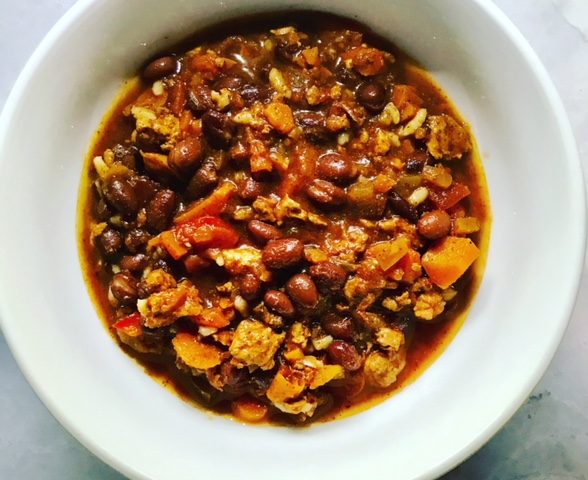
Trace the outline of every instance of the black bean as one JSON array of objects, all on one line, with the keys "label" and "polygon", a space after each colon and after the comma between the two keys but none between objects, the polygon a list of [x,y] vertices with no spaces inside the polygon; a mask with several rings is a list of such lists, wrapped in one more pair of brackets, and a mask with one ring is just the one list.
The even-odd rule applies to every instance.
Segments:
[{"label": "black bean", "polygon": [[120,266],[123,270],[127,270],[133,272],[140,272],[144,270],[148,264],[148,257],[144,254],[136,254],[134,255],[129,255],[123,256],[120,262]]},{"label": "black bean", "polygon": [[330,136],[330,132],[326,129],[326,123],[325,114],[322,112],[318,112],[307,110],[296,110],[294,114],[297,123],[302,129],[303,134],[310,139],[319,142],[328,140]]},{"label": "black bean", "polygon": [[290,297],[297,304],[307,308],[315,307],[318,303],[319,299],[319,294],[315,284],[310,276],[306,274],[297,274],[290,278],[286,285],[286,289]]},{"label": "black bean", "polygon": [[282,239],[270,240],[264,248],[262,252],[262,260],[264,264],[270,268],[277,269],[288,268],[294,266],[302,260],[304,253],[304,247],[301,241],[295,238],[284,238]]},{"label": "black bean", "polygon": [[255,298],[259,295],[261,287],[261,281],[254,275],[249,273],[238,277],[235,280],[236,285],[241,295],[247,300],[251,300]]},{"label": "black bean", "polygon": [[355,93],[357,101],[367,109],[373,112],[378,112],[382,110],[386,104],[387,99],[386,90],[383,84],[378,81],[367,81],[358,86]]},{"label": "black bean", "polygon": [[247,105],[251,105],[257,101],[262,102],[268,101],[271,97],[272,93],[271,89],[267,86],[263,85],[254,85],[248,84],[243,87],[240,92],[241,96]]},{"label": "black bean", "polygon": [[219,179],[216,167],[213,162],[207,162],[201,167],[200,167],[192,177],[187,186],[185,193],[188,199],[198,199],[208,194],[218,183]]},{"label": "black bean", "polygon": [[255,239],[256,240],[261,243],[264,244],[271,240],[279,239],[283,236],[279,229],[274,226],[264,222],[257,220],[251,220],[247,226],[248,230]]},{"label": "black bean", "polygon": [[207,140],[212,147],[220,149],[226,148],[230,143],[233,137],[234,126],[226,115],[213,110],[209,110],[201,117],[202,125],[202,130]]},{"label": "black bean", "polygon": [[148,204],[146,210],[146,223],[149,228],[158,232],[165,230],[169,223],[171,222],[176,205],[176,194],[171,190],[165,189],[157,192]]},{"label": "black bean", "polygon": [[235,90],[239,90],[243,84],[243,79],[239,77],[233,76],[224,76],[219,79],[215,82],[213,86],[213,90],[218,91],[224,88],[224,89]]},{"label": "black bean", "polygon": [[294,306],[288,295],[278,290],[268,290],[264,296],[264,303],[269,310],[277,314],[288,318],[293,316],[295,312]]},{"label": "black bean", "polygon": [[138,149],[134,146],[129,146],[127,147],[120,144],[116,144],[112,149],[114,156],[115,161],[120,163],[124,165],[128,168],[133,170],[137,170],[137,159],[139,155]]},{"label": "black bean", "polygon": [[211,98],[211,92],[209,88],[203,85],[198,85],[188,91],[188,107],[193,111],[198,114],[202,113],[213,108],[214,104]]},{"label": "black bean", "polygon": [[344,286],[347,279],[347,272],[340,266],[331,262],[324,262],[311,266],[309,272],[316,283],[321,290],[334,291],[338,291]]},{"label": "black bean", "polygon": [[142,229],[134,228],[127,233],[125,237],[125,244],[130,253],[136,254],[140,252],[151,238],[151,235],[146,231]]},{"label": "black bean", "polygon": [[316,203],[326,207],[339,206],[345,203],[347,199],[347,195],[343,189],[326,180],[316,179],[307,187],[306,192],[307,196]]},{"label": "black bean", "polygon": [[323,329],[329,334],[336,338],[347,340],[353,339],[355,332],[355,327],[353,321],[348,317],[340,317],[339,315],[331,313],[326,315],[321,322]]},{"label": "black bean", "polygon": [[127,273],[117,273],[113,278],[110,285],[110,289],[113,296],[123,305],[131,305],[135,303],[138,297],[138,282],[133,276]]},{"label": "black bean", "polygon": [[327,349],[327,352],[332,361],[342,366],[345,370],[353,372],[359,370],[363,364],[362,358],[353,345],[347,342],[340,340],[336,340],[331,343]]},{"label": "black bean", "polygon": [[100,234],[99,238],[100,244],[104,252],[108,256],[114,256],[119,252],[123,245],[123,239],[122,234],[118,231],[111,228],[107,228]]},{"label": "black bean", "polygon": [[140,202],[130,178],[125,176],[117,176],[113,175],[105,180],[103,187],[104,196],[110,205],[123,215],[132,215],[136,213],[140,207]]},{"label": "black bean", "polygon": [[182,174],[194,171],[200,164],[202,160],[203,148],[200,139],[196,137],[189,137],[177,143],[171,150],[168,156],[168,161],[171,168]]},{"label": "black bean", "polygon": [[412,173],[420,173],[423,169],[423,168],[427,163],[428,159],[428,155],[423,151],[417,150],[411,154],[408,158],[406,162],[406,168],[407,172]]},{"label": "black bean", "polygon": [[392,211],[402,217],[408,220],[413,223],[416,223],[418,220],[418,213],[414,207],[413,207],[396,192],[392,190],[388,195],[388,203]]},{"label": "black bean", "polygon": [[324,153],[318,160],[317,171],[318,176],[326,180],[338,183],[345,183],[351,181],[357,174],[357,170],[350,159],[346,156],[335,152]]},{"label": "black bean", "polygon": [[442,210],[433,210],[435,211],[426,212],[419,220],[417,224],[417,229],[419,234],[428,239],[433,240],[438,239],[447,235],[448,235],[451,229],[451,219],[448,213]]},{"label": "black bean", "polygon": [[177,72],[179,64],[176,59],[172,56],[165,56],[154,60],[147,65],[143,71],[143,77],[148,80],[156,80]]},{"label": "black bean", "polygon": [[244,183],[239,191],[239,195],[243,200],[251,202],[255,200],[259,196],[263,194],[263,184],[249,177]]}]

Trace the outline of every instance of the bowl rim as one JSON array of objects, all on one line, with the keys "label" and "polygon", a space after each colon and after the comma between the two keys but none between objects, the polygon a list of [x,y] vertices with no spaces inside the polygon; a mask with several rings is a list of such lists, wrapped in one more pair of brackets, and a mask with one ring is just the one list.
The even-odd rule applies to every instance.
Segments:
[{"label": "bowl rim", "polygon": [[[494,23],[519,52],[526,66],[537,79],[558,125],[557,133],[562,141],[568,165],[573,174],[573,183],[569,185],[570,197],[579,199],[576,229],[579,237],[570,240],[574,262],[569,276],[571,288],[567,292],[563,307],[558,318],[558,329],[534,370],[529,373],[526,380],[511,397],[502,414],[452,455],[426,472],[426,478],[433,478],[448,472],[474,454],[497,433],[517,411],[544,374],[553,358],[568,326],[577,298],[584,265],[586,245],[586,194],[582,167],[571,125],[559,94],[546,69],[524,36],[502,10],[490,0],[468,0],[483,11],[488,20]],[[33,366],[12,339],[12,323],[8,319],[8,305],[10,301],[0,290],[0,326],[10,349],[21,371],[36,394],[59,423],[90,451],[103,461],[128,477],[150,480],[145,473],[128,464],[122,459],[114,457],[100,445],[94,442],[90,433],[85,432],[69,419],[68,413],[57,403],[52,402],[47,394],[43,381],[35,375]],[[61,36],[83,15],[101,0],[78,0],[53,26],[37,46],[14,83],[0,116],[0,168],[6,156],[2,155],[14,113],[39,65]]]}]

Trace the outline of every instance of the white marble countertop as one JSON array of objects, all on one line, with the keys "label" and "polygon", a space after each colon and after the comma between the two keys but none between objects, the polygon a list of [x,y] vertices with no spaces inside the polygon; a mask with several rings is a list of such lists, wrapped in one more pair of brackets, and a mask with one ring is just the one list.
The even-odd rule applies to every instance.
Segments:
[{"label": "white marble countertop", "polygon": [[[513,480],[517,479],[540,480],[567,479],[588,480],[588,324],[584,321],[588,313],[588,270],[585,266],[579,298],[569,328],[553,362],[533,394],[501,431],[475,455],[443,478],[447,480]],[[38,399],[21,374],[0,333],[0,479],[95,480],[119,480],[124,478],[91,454],[60,426]],[[563,99],[573,126],[585,171],[588,167],[588,0],[494,0],[522,31],[547,67]],[[29,56],[45,34],[75,0],[2,0],[0,19],[0,108]]]}]

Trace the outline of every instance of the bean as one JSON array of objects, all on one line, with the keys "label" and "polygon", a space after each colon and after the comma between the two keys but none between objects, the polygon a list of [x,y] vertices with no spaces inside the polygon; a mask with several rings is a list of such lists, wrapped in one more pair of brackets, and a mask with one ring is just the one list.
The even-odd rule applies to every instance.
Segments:
[{"label": "bean", "polygon": [[226,148],[231,142],[233,135],[234,127],[227,116],[219,112],[213,110],[209,110],[201,117],[202,125],[202,130],[207,140],[212,147],[219,149]]},{"label": "bean", "polygon": [[243,394],[247,386],[248,376],[247,370],[243,368],[237,368],[229,362],[224,362],[219,368],[219,379],[223,387],[223,391],[235,395]]},{"label": "bean", "polygon": [[315,179],[308,187],[306,191],[307,196],[312,200],[317,203],[324,206],[338,206],[343,204],[347,201],[347,196],[344,190],[341,188],[328,181],[319,179]]},{"label": "bean", "polygon": [[112,149],[114,155],[115,161],[120,163],[132,170],[136,170],[137,157],[139,153],[138,149],[134,146],[126,147],[120,144],[116,144]]},{"label": "bean", "polygon": [[262,252],[262,260],[264,264],[270,268],[277,269],[292,267],[302,260],[304,253],[304,247],[301,241],[295,238],[284,238],[282,239],[270,240],[264,248]]},{"label": "bean", "polygon": [[416,150],[418,151],[413,152],[406,162],[406,168],[407,172],[412,173],[421,173],[428,160],[428,155],[424,152]]},{"label": "bean", "polygon": [[318,160],[317,170],[318,176],[324,179],[338,183],[346,183],[352,180],[356,176],[357,171],[351,160],[347,157],[335,152],[330,152],[322,155]]},{"label": "bean", "polygon": [[243,200],[248,201],[253,201],[263,194],[263,184],[251,178],[247,178],[247,179],[242,186],[239,195]]},{"label": "bean", "polygon": [[206,111],[215,107],[211,98],[211,92],[209,88],[203,85],[198,85],[188,91],[188,98],[187,103],[189,108],[194,112],[198,114],[201,114]]},{"label": "bean", "polygon": [[106,179],[103,186],[103,192],[106,199],[111,206],[124,215],[131,215],[136,213],[140,207],[140,203],[134,188],[128,177],[122,177],[114,176]]},{"label": "bean", "polygon": [[176,59],[172,56],[165,56],[154,60],[145,67],[143,71],[143,77],[148,80],[157,80],[169,75],[177,72],[178,68],[178,63]]},{"label": "bean", "polygon": [[366,108],[372,112],[379,112],[384,108],[387,99],[385,87],[380,81],[368,81],[360,84],[357,88],[355,93],[357,101]]},{"label": "bean", "polygon": [[176,205],[176,194],[172,190],[164,189],[156,193],[147,206],[146,211],[146,222],[148,227],[156,231],[163,231],[171,221]]},{"label": "bean", "polygon": [[327,349],[327,353],[332,361],[342,366],[346,370],[351,372],[359,370],[362,365],[362,358],[357,351],[355,347],[351,344],[342,340],[336,340],[331,343]]},{"label": "bean", "polygon": [[161,146],[165,141],[164,137],[156,132],[150,128],[146,128],[136,133],[135,144],[138,149],[145,152],[161,152]]},{"label": "bean", "polygon": [[192,172],[201,164],[203,153],[203,147],[199,138],[195,137],[189,137],[179,142],[173,147],[168,156],[168,160],[170,167],[180,173]]},{"label": "bean", "polygon": [[418,220],[417,229],[420,235],[431,240],[438,239],[445,236],[450,232],[451,226],[451,219],[447,212],[440,210],[436,210],[427,212]]},{"label": "bean", "polygon": [[322,321],[322,327],[326,332],[336,338],[347,340],[351,340],[355,333],[355,327],[352,319],[345,317],[341,317],[335,314],[328,314]]},{"label": "bean", "polygon": [[274,226],[264,222],[257,220],[251,220],[247,226],[248,230],[254,238],[256,240],[260,243],[264,244],[271,240],[279,239],[283,236],[279,229]]},{"label": "bean", "polygon": [[258,296],[260,292],[261,287],[261,283],[257,276],[249,273],[238,277],[235,280],[236,285],[241,295],[247,300],[252,300]]},{"label": "bean", "polygon": [[114,275],[114,276],[111,282],[110,289],[114,297],[123,305],[131,305],[138,299],[138,281],[131,275],[125,272]]},{"label": "bean", "polygon": [[123,238],[120,232],[111,228],[106,228],[102,233],[99,238],[100,244],[106,256],[112,256],[116,255],[123,245]]},{"label": "bean", "polygon": [[206,162],[203,166],[198,169],[189,182],[186,188],[186,195],[188,199],[197,199],[206,195],[218,184],[219,180],[218,174],[215,165],[211,162]]},{"label": "bean", "polygon": [[347,279],[347,272],[340,266],[331,262],[325,262],[310,266],[309,273],[320,289],[334,291],[340,290],[344,286]]},{"label": "bean", "polygon": [[247,105],[251,105],[257,101],[264,102],[270,99],[272,94],[271,90],[268,86],[262,85],[252,85],[248,84],[243,87],[240,92],[241,96]]},{"label": "bean", "polygon": [[306,274],[297,274],[290,278],[286,285],[286,289],[289,295],[294,301],[295,303],[305,307],[311,308],[316,306],[319,300],[319,294],[316,286],[311,277]]},{"label": "bean", "polygon": [[243,79],[239,77],[233,76],[226,76],[219,79],[215,82],[213,86],[213,90],[219,91],[224,88],[224,89],[235,90],[239,90],[243,84]]},{"label": "bean", "polygon": [[135,255],[129,255],[123,256],[120,262],[120,266],[123,270],[127,270],[133,272],[141,272],[147,267],[148,263],[148,259],[145,254],[140,253]]},{"label": "bean", "polygon": [[274,313],[286,317],[291,317],[295,314],[295,309],[293,304],[289,297],[284,293],[278,290],[268,290],[264,296],[264,302],[267,308]]},{"label": "bean", "polygon": [[294,114],[297,123],[302,129],[305,136],[317,141],[324,141],[328,139],[329,135],[326,125],[325,114],[322,112],[318,112],[307,110],[296,110]]},{"label": "bean", "polygon": [[140,251],[147,243],[151,239],[151,235],[146,231],[142,229],[135,228],[130,230],[125,237],[125,244],[130,253],[136,254],[141,252]]},{"label": "bean", "polygon": [[416,210],[405,200],[395,191],[390,191],[388,195],[388,202],[390,207],[393,212],[406,219],[415,224],[418,220],[418,214]]}]

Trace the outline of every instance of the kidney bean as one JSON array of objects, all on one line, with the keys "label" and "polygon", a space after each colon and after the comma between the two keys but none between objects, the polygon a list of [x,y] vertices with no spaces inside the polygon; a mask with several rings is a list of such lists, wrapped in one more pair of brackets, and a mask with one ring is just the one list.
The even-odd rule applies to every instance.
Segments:
[{"label": "kidney bean", "polygon": [[407,172],[412,173],[421,173],[428,160],[428,155],[424,152],[417,150],[410,155],[406,162],[406,168]]},{"label": "kidney bean", "polygon": [[94,211],[97,219],[101,221],[105,221],[109,219],[113,214],[109,207],[101,197],[95,205]]},{"label": "kidney bean", "polygon": [[355,327],[351,318],[345,317],[340,317],[339,315],[330,313],[326,315],[321,322],[323,329],[329,334],[336,338],[347,340],[351,340],[355,333]]},{"label": "kidney bean", "polygon": [[336,340],[331,343],[327,349],[327,353],[332,361],[342,366],[346,370],[351,372],[359,370],[362,365],[362,358],[353,345],[342,340]]},{"label": "kidney bean", "polygon": [[357,88],[355,93],[357,101],[367,109],[373,112],[380,112],[384,107],[387,100],[386,89],[382,83],[378,81],[368,81],[360,84]]},{"label": "kidney bean", "polygon": [[103,186],[103,191],[105,198],[111,206],[124,215],[131,215],[136,213],[140,207],[140,203],[134,188],[129,177],[123,177],[113,176],[106,179]]},{"label": "kidney bean", "polygon": [[201,167],[200,167],[192,177],[187,185],[185,193],[188,199],[197,199],[206,195],[218,184],[219,180],[218,173],[215,166],[212,162],[207,162]]},{"label": "kidney bean", "polygon": [[335,152],[324,153],[318,160],[317,169],[318,176],[324,179],[338,183],[346,183],[352,180],[357,174],[357,170],[350,159],[347,157]]},{"label": "kidney bean", "polygon": [[432,210],[434,211],[427,212],[420,218],[417,224],[417,229],[420,235],[431,240],[438,239],[449,234],[451,227],[451,219],[447,212],[440,210]]},{"label": "kidney bean", "polygon": [[148,204],[146,210],[146,223],[149,228],[156,231],[163,231],[171,221],[176,205],[176,194],[171,190],[165,189],[157,192]]},{"label": "kidney bean", "polygon": [[176,59],[172,56],[165,56],[154,60],[148,64],[143,70],[143,77],[148,80],[156,80],[177,72],[179,64]]},{"label": "kidney bean", "polygon": [[304,247],[301,241],[295,238],[283,238],[269,241],[262,251],[262,260],[264,264],[270,268],[277,269],[292,267],[302,260],[304,253]]},{"label": "kidney bean", "polygon": [[310,266],[309,273],[320,289],[335,291],[339,290],[344,286],[347,279],[347,272],[340,266],[331,262],[325,262]]},{"label": "kidney bean", "polygon": [[319,300],[319,294],[316,286],[312,279],[309,275],[303,273],[295,275],[287,282],[286,287],[287,292],[294,302],[304,307],[312,308],[316,306]]},{"label": "kidney bean", "polygon": [[279,229],[274,226],[264,222],[257,220],[251,220],[247,226],[248,230],[255,239],[256,240],[261,243],[264,244],[271,240],[279,239],[283,236]]},{"label": "kidney bean", "polygon": [[106,228],[99,237],[99,241],[102,248],[106,256],[113,256],[117,254],[123,245],[123,238],[120,232],[111,228]]},{"label": "kidney bean", "polygon": [[133,255],[127,255],[123,256],[120,262],[120,266],[123,270],[127,270],[133,272],[141,272],[147,267],[148,263],[148,257],[144,254],[140,253]]},{"label": "kidney bean", "polygon": [[278,290],[268,290],[264,296],[264,303],[269,310],[277,314],[288,318],[293,316],[295,312],[294,306],[288,295]]},{"label": "kidney bean", "polygon": [[118,273],[114,275],[110,285],[110,289],[114,297],[123,305],[132,305],[138,299],[138,282],[132,275],[122,272],[124,273]]},{"label": "kidney bean", "polygon": [[235,280],[236,285],[241,295],[247,300],[253,300],[259,295],[261,287],[261,282],[258,277],[250,273],[237,277]]},{"label": "kidney bean", "polygon": [[212,147],[220,149],[226,148],[230,143],[233,136],[234,126],[226,115],[213,110],[209,110],[201,117],[202,125],[202,130],[207,140]]},{"label": "kidney bean", "polygon": [[343,204],[347,201],[347,196],[344,190],[341,188],[328,181],[315,178],[306,190],[306,194],[310,199],[319,204],[325,206],[338,206]]},{"label": "kidney bean", "polygon": [[151,235],[146,231],[142,229],[134,228],[129,231],[125,236],[125,244],[130,253],[134,254],[139,253],[151,238]]},{"label": "kidney bean", "polygon": [[179,142],[173,147],[168,156],[168,160],[170,167],[180,173],[185,173],[193,171],[199,166],[202,160],[203,152],[203,147],[199,138],[195,137],[189,137]]},{"label": "kidney bean", "polygon": [[415,208],[413,207],[396,192],[392,190],[388,195],[388,203],[392,211],[400,216],[405,218],[412,223],[416,223],[418,220],[418,214]]}]

